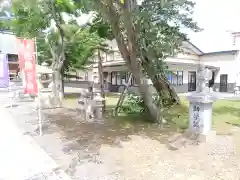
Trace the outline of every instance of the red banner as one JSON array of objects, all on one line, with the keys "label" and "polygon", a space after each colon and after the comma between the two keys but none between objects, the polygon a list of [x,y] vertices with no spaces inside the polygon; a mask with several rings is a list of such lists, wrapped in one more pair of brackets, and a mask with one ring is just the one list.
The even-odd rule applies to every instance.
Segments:
[{"label": "red banner", "polygon": [[19,62],[19,66],[23,76],[23,83],[25,87],[25,94],[37,94],[38,92],[37,84],[36,67],[36,61],[35,45],[34,40],[24,39],[17,38],[18,52]]}]

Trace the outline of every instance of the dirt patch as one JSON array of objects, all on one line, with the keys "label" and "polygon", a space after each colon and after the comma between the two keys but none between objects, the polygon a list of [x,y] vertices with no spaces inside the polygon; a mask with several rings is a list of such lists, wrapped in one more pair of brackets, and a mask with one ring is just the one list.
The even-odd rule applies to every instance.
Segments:
[{"label": "dirt patch", "polygon": [[176,133],[173,129],[167,128],[163,130],[154,124],[144,123],[138,121],[131,123],[121,122],[108,119],[104,121],[90,122],[84,121],[80,114],[74,110],[64,109],[59,109],[45,114],[48,124],[45,132],[50,140],[52,132],[56,132],[61,140],[61,156],[69,156],[68,165],[66,169],[67,173],[76,179],[82,179],[76,177],[86,177],[89,179],[130,179],[137,180],[146,179],[150,180],[169,179],[196,179],[200,177],[200,179],[238,179],[240,174],[239,167],[239,158],[237,153],[236,138],[238,130],[233,131],[232,135],[217,135],[213,143],[186,143],[178,148],[174,149],[169,148],[169,141]]}]

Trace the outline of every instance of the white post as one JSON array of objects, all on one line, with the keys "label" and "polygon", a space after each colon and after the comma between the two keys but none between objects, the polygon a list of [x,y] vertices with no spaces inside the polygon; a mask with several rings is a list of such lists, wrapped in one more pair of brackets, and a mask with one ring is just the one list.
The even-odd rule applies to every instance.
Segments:
[{"label": "white post", "polygon": [[10,106],[12,109],[13,105],[13,94],[14,96],[13,92],[14,93],[11,87],[9,88],[10,90]]},{"label": "white post", "polygon": [[13,107],[12,98],[12,91],[10,79],[10,74],[9,76],[10,72],[9,74],[10,71],[8,69],[8,77],[9,75],[8,80],[8,87],[9,95],[10,105],[11,109]]},{"label": "white post", "polygon": [[[42,128],[42,117],[41,108],[40,93],[39,83],[37,83],[38,90],[38,94],[37,92],[38,96],[38,116],[39,132],[39,136],[42,136],[43,135]],[[36,36],[34,40],[35,44],[35,54],[36,64],[38,64],[37,49],[37,45]],[[37,82],[41,79],[39,77],[36,70],[36,78]]]},{"label": "white post", "polygon": [[[38,107],[38,113],[39,127],[39,135],[42,136],[43,135],[42,130],[42,118],[41,107],[40,94],[40,90],[38,85],[38,105],[39,109]],[[39,81],[39,78],[38,79]]]},{"label": "white post", "polygon": [[[8,76],[9,74],[8,81],[8,87],[9,97],[10,103],[10,107],[13,108],[13,95],[12,92],[13,94],[12,90],[10,78],[10,77],[9,73],[10,74],[8,69]],[[8,105],[7,107],[9,107]]]},{"label": "white post", "polygon": [[9,97],[10,105],[8,107],[10,106],[12,108],[13,107],[12,103],[13,105],[12,100],[12,91],[10,85],[10,83],[8,89]]}]

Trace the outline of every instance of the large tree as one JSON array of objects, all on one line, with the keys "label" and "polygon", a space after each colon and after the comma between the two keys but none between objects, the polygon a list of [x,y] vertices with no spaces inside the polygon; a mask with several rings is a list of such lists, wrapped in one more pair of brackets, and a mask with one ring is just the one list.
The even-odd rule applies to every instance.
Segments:
[{"label": "large tree", "polygon": [[87,11],[93,11],[100,15],[110,26],[117,43],[119,50],[129,69],[135,78],[139,88],[139,91],[150,114],[155,122],[158,118],[158,107],[154,105],[149,86],[143,83],[145,78],[150,78],[161,99],[167,98],[174,102],[179,102],[179,99],[175,91],[166,78],[165,72],[166,66],[163,62],[167,56],[173,56],[180,50],[181,42],[186,39],[185,34],[181,33],[180,28],[189,28],[195,31],[199,29],[198,28],[191,18],[194,5],[191,1],[185,0],[143,0],[142,5],[137,5],[137,0],[74,0],[82,9],[84,6]]},{"label": "large tree", "polygon": [[8,21],[11,17],[10,9],[10,5],[9,1],[2,0],[1,2],[0,0],[0,30],[6,30],[6,24],[5,26],[7,19]]},{"label": "large tree", "polygon": [[[109,26],[116,41],[120,52],[127,66],[135,78],[139,88],[139,91],[150,114],[153,121],[157,120],[159,108],[153,102],[150,87],[144,83],[146,78],[150,78],[161,99],[167,98],[174,102],[179,102],[178,96],[167,80],[165,74],[166,66],[163,61],[168,55],[172,56],[180,50],[181,42],[186,39],[186,35],[180,32],[181,28],[186,27],[194,30],[198,30],[197,26],[192,20],[191,15],[195,4],[187,0],[143,0],[142,5],[137,5],[136,0],[76,0],[72,1],[68,0],[33,0],[24,0],[16,7],[21,10],[14,11],[23,15],[28,14],[27,19],[19,18],[19,25],[26,29],[26,25],[29,20],[34,21],[38,21],[38,23],[33,25],[30,30],[31,34],[37,30],[41,32],[49,26],[53,20],[58,31],[59,37],[51,45],[51,49],[54,55],[54,72],[58,75],[65,59],[64,49],[65,49],[64,39],[65,35],[63,28],[64,22],[62,15],[63,12],[70,14],[77,14],[83,12],[83,10],[95,12],[96,15],[102,17]],[[45,28],[38,28],[39,25]],[[29,9],[24,7],[32,7]],[[76,11],[76,8],[81,9]],[[40,17],[42,19],[36,19]]]},{"label": "large tree", "polygon": [[14,18],[11,22],[10,26],[12,31],[18,36],[29,38],[39,37],[47,40],[48,47],[52,56],[53,64],[52,62],[53,74],[53,92],[56,106],[61,106],[61,101],[63,97],[62,90],[61,72],[65,58],[64,49],[65,51],[65,45],[64,41],[65,35],[62,27],[66,24],[62,16],[62,14],[68,10],[62,7],[64,6],[58,6],[55,1],[51,0],[47,1],[33,0],[14,0],[12,4],[12,10],[14,14]]},{"label": "large tree", "polygon": [[47,61],[49,65],[51,65],[53,70],[54,84],[54,92],[56,99],[57,105],[60,105],[63,95],[62,73],[66,70],[74,70],[82,68],[89,63],[89,59],[93,54],[94,51],[103,40],[96,33],[92,33],[88,27],[79,27],[76,21],[76,7],[68,0],[54,1],[56,0],[14,0],[12,6],[12,10],[14,14],[14,19],[11,21],[10,26],[11,30],[17,35],[22,37],[31,38],[37,37],[37,42],[40,50],[39,57],[39,61]]}]

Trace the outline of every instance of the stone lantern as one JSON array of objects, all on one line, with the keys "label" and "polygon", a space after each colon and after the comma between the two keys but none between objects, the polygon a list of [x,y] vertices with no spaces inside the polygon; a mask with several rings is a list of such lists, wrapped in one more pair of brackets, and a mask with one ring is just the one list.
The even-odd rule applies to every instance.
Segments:
[{"label": "stone lantern", "polygon": [[51,90],[50,86],[52,82],[52,70],[45,64],[40,65],[42,66],[38,65],[36,67],[38,79],[39,96],[41,108],[47,108],[51,107],[51,100],[52,88]]},{"label": "stone lantern", "polygon": [[50,83],[52,82],[52,70],[49,68],[48,68],[46,63],[43,63],[41,66],[39,65],[36,66],[37,73],[38,77],[38,81],[39,87],[40,90],[48,88]]},{"label": "stone lantern", "polygon": [[188,96],[187,97],[190,103],[189,104],[189,131],[192,133],[196,133],[203,136],[205,139],[211,133],[212,129],[212,106],[214,102],[218,98],[212,94],[210,94],[206,87],[206,83],[209,79],[210,78],[209,71],[205,69],[204,65],[199,64],[197,75],[197,80],[198,84],[197,87],[197,91]]}]

